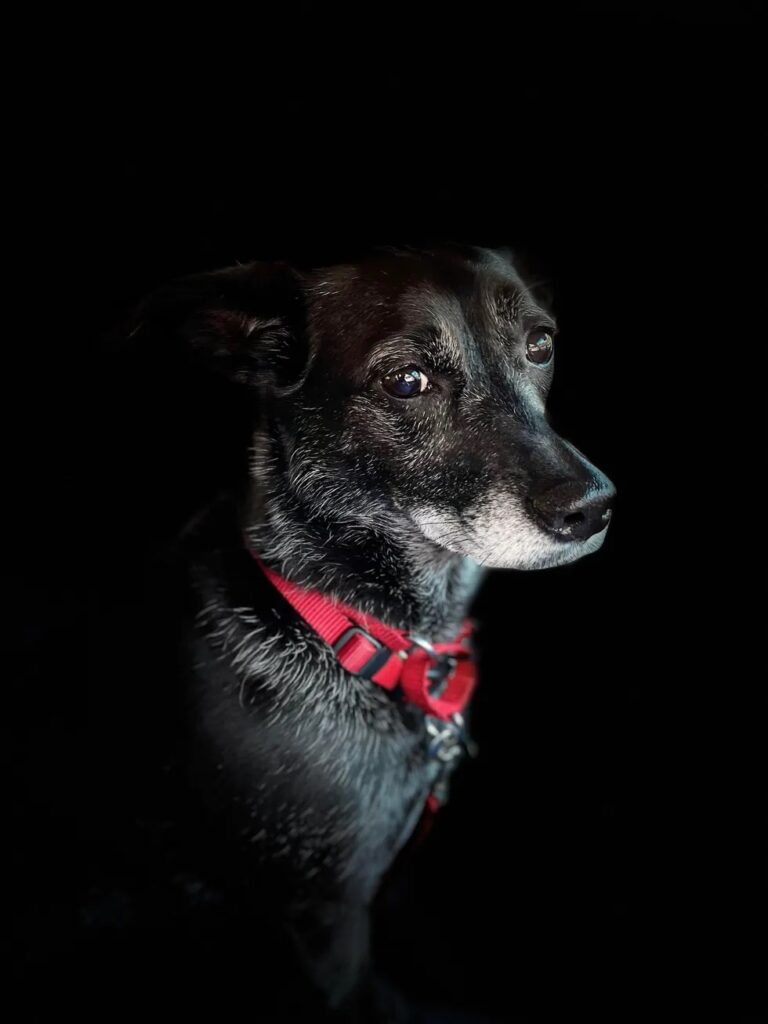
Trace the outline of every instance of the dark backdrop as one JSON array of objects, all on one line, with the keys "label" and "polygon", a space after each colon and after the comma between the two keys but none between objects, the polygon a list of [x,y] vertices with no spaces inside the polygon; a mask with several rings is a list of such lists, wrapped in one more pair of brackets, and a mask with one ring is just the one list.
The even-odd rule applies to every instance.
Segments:
[{"label": "dark backdrop", "polygon": [[[200,46],[144,26],[145,49],[114,50],[121,31],[112,25],[83,63],[78,52],[34,73],[46,99],[26,127],[24,186],[6,201],[25,221],[23,331],[10,346],[30,358],[31,401],[11,421],[8,449],[22,457],[7,505],[18,521],[6,559],[8,615],[26,641],[13,668],[21,706],[8,735],[19,807],[10,835],[23,837],[13,885],[26,904],[15,952],[38,948],[57,899],[40,882],[48,867],[77,857],[61,819],[51,818],[51,776],[64,779],[77,735],[69,698],[82,680],[104,672],[82,658],[92,576],[138,542],[111,534],[110,500],[139,506],[140,467],[132,463],[116,483],[114,438],[98,417],[113,384],[101,376],[98,339],[144,291],[180,273],[259,258],[338,259],[372,243],[455,241],[511,245],[552,293],[561,331],[551,403],[555,425],[615,481],[620,499],[604,550],[575,566],[536,574],[492,573],[477,603],[484,674],[474,721],[482,756],[460,773],[451,803],[384,908],[379,940],[392,975],[405,990],[439,1004],[517,1021],[676,1019],[758,1020],[761,802],[756,798],[760,750],[754,725],[758,670],[749,644],[759,627],[750,596],[764,529],[750,383],[756,380],[760,330],[752,273],[759,258],[757,22],[747,6],[571,4],[566,15],[552,5],[331,9],[309,4],[255,16]],[[176,506],[161,493],[156,516],[172,520]]]}]

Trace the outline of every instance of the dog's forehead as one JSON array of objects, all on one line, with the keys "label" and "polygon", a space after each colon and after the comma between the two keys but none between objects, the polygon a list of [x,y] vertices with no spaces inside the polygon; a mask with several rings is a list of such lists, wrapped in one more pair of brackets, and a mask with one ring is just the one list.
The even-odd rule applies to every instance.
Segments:
[{"label": "dog's forehead", "polygon": [[309,288],[313,319],[321,332],[367,349],[380,339],[403,333],[411,334],[422,329],[435,330],[459,345],[465,337],[511,327],[538,308],[508,255],[489,250],[474,249],[469,252],[442,251],[382,253],[361,262],[330,267],[314,275]]}]

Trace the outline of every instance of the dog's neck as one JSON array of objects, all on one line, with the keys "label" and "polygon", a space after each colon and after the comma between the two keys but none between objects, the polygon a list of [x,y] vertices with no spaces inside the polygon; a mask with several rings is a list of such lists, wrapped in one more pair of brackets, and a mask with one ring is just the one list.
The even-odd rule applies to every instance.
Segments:
[{"label": "dog's neck", "polygon": [[351,522],[347,508],[344,516],[335,516],[333,501],[322,515],[308,510],[287,488],[272,490],[266,502],[262,483],[254,487],[241,509],[242,528],[251,551],[292,582],[320,591],[400,629],[439,641],[451,639],[460,627],[484,572],[476,562],[437,546],[396,514],[388,523]]}]

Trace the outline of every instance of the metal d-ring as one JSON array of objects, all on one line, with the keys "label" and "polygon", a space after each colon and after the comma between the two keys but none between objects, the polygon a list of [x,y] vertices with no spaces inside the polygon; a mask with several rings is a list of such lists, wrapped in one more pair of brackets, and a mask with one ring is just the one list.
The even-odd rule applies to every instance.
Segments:
[{"label": "metal d-ring", "polygon": [[427,679],[433,684],[429,687],[430,696],[437,699],[442,693],[447,685],[449,677],[457,665],[458,659],[455,655],[437,652],[432,644],[427,640],[418,636],[411,636],[410,638],[414,646],[421,648],[434,663],[426,672]]}]

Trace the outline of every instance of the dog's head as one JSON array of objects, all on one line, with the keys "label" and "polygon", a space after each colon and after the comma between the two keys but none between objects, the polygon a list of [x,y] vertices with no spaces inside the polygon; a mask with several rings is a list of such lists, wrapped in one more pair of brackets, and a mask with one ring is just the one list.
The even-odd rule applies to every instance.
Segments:
[{"label": "dog's head", "polygon": [[449,250],[433,251],[381,251],[361,261],[304,272],[281,266],[254,264],[190,279],[178,288],[169,309],[183,309],[183,332],[196,349],[253,393],[256,415],[251,460],[252,476],[272,488],[272,502],[259,507],[275,517],[289,506],[322,531],[369,529],[417,536],[441,550],[463,555],[488,566],[533,569],[565,564],[597,550],[605,538],[615,491],[608,478],[549,426],[545,405],[553,375],[556,326],[551,315],[534,298],[507,256],[490,250]]}]

